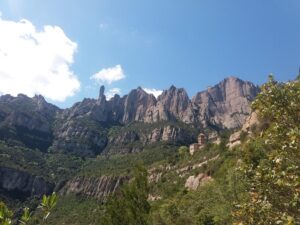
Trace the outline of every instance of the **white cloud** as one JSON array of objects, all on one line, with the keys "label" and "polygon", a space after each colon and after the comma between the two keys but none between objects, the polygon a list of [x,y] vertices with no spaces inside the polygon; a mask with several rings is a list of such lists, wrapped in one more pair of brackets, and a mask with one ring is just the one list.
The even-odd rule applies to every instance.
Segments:
[{"label": "white cloud", "polygon": [[106,96],[108,100],[112,98],[112,96],[113,98],[115,94],[120,94],[121,93],[121,89],[119,88],[113,88],[109,90],[107,90],[109,91],[105,93]]},{"label": "white cloud", "polygon": [[125,75],[121,66],[122,65],[116,65],[116,66],[108,68],[105,68],[101,70],[97,73],[91,76],[90,79],[92,79],[98,82],[98,83],[102,83],[106,82],[106,83],[110,84],[117,81],[121,80],[125,78]]},{"label": "white cloud", "polygon": [[70,67],[73,62],[73,57],[78,45],[69,39],[61,28],[57,26],[44,26],[42,30],[38,30],[30,21],[23,19],[17,22],[13,21],[3,20],[0,16],[0,93],[9,94],[16,96],[19,92],[31,96],[35,94],[40,94],[54,101],[63,101],[68,97],[73,95],[80,87],[80,83],[75,74],[71,71]]},{"label": "white cloud", "polygon": [[149,94],[153,94],[156,98],[160,95],[161,95],[163,91],[162,90],[158,90],[153,88],[143,88],[143,90]]}]

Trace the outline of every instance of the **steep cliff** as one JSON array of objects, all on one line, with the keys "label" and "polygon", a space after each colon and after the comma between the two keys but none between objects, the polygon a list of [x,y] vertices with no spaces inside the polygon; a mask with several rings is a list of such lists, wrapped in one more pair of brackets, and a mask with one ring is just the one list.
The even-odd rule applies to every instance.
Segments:
[{"label": "steep cliff", "polygon": [[67,182],[63,189],[59,193],[63,195],[73,194],[78,195],[82,195],[88,197],[92,197],[102,201],[106,201],[105,200],[110,194],[115,192],[123,183],[127,178],[125,177],[104,176],[98,177],[84,177],[80,176],[82,177],[76,177],[71,180]]},{"label": "steep cliff", "polygon": [[251,111],[250,104],[258,93],[260,89],[256,86],[250,82],[244,81],[234,77],[230,77],[225,79],[221,82],[215,86],[211,87],[204,91],[198,93],[192,100],[194,106],[196,111],[195,114],[199,123],[203,126],[206,127],[211,125],[220,129],[225,128],[229,129],[238,128],[242,126],[249,115]]},{"label": "steep cliff", "polygon": [[172,85],[169,89],[164,91],[159,97],[158,95],[157,103],[153,106],[149,107],[145,116],[144,117],[144,122],[155,122],[163,120],[168,121],[181,121],[188,124],[192,124],[194,121],[194,115],[191,102],[186,92],[183,88],[179,88],[179,89]]},{"label": "steep cliff", "polygon": [[37,148],[45,152],[52,143],[53,139],[53,134],[52,125],[54,121],[56,116],[61,110],[57,107],[51,104],[47,103],[43,97],[39,95],[32,98],[19,94],[16,98],[9,95],[0,96],[0,139],[8,141],[17,140],[19,144],[31,148]]},{"label": "steep cliff", "polygon": [[42,177],[30,175],[29,173],[10,168],[0,167],[0,192],[4,193],[11,197],[15,199],[24,199],[28,197],[37,196],[41,196],[44,194],[48,194],[52,192],[54,188],[54,184],[51,183],[44,180]]}]

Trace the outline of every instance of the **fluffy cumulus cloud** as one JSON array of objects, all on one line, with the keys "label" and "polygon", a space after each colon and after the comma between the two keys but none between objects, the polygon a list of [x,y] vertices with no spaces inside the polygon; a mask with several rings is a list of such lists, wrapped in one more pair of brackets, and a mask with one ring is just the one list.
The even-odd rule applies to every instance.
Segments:
[{"label": "fluffy cumulus cloud", "polygon": [[161,95],[163,91],[162,90],[158,90],[153,88],[143,88],[143,90],[149,94],[153,94],[156,98],[160,95]]},{"label": "fluffy cumulus cloud", "polygon": [[0,93],[5,94],[17,95],[19,93],[23,93],[32,96],[35,94],[40,94],[54,101],[63,101],[68,97],[73,95],[80,87],[80,82],[70,68],[73,62],[73,57],[78,45],[69,39],[61,28],[57,26],[45,26],[39,31],[30,21],[23,19],[17,22],[5,20],[0,17]]},{"label": "fluffy cumulus cloud", "polygon": [[113,88],[109,90],[105,93],[107,98],[108,99],[112,99],[110,98],[114,97],[115,94],[120,94],[121,93],[121,89],[117,88]]},{"label": "fluffy cumulus cloud", "polygon": [[125,78],[125,75],[121,66],[122,65],[116,65],[116,66],[108,68],[105,68],[101,70],[97,73],[91,76],[90,79],[97,81],[99,83],[106,83],[110,84],[117,81],[121,80]]}]

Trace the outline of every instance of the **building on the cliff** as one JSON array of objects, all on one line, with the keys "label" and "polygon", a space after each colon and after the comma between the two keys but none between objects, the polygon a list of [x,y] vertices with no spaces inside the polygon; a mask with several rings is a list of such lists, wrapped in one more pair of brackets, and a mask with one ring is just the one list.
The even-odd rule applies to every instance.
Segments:
[{"label": "building on the cliff", "polygon": [[198,151],[203,148],[206,142],[206,138],[204,134],[202,133],[201,132],[198,136],[198,143],[194,143],[189,146],[189,151],[192,156],[196,151]]},{"label": "building on the cliff", "polygon": [[195,151],[196,152],[199,148],[199,147],[198,143],[194,143],[189,146],[189,151],[191,155],[193,155]]}]

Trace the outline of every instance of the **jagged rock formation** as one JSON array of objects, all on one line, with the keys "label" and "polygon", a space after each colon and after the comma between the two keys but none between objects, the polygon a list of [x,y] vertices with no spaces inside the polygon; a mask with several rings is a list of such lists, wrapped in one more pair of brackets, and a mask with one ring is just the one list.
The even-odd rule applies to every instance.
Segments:
[{"label": "jagged rock formation", "polygon": [[231,129],[241,127],[244,123],[246,119],[250,114],[251,111],[250,106],[250,102],[254,100],[255,96],[259,93],[259,88],[250,82],[246,82],[234,77],[229,77],[217,85],[213,87],[209,88],[205,91],[199,92],[192,100],[193,104],[195,108],[198,121],[205,127],[210,125],[215,126],[220,128],[224,128]]},{"label": "jagged rock formation", "polygon": [[63,189],[60,192],[60,194],[65,195],[71,194],[87,196],[88,197],[92,197],[102,201],[105,201],[106,197],[107,197],[112,193],[113,193],[122,185],[124,181],[128,179],[129,178],[123,177],[106,176],[103,176],[99,177],[76,177],[71,180],[67,182]]},{"label": "jagged rock formation", "polygon": [[48,194],[52,192],[54,188],[54,184],[45,181],[42,177],[30,175],[29,173],[10,168],[0,167],[0,192],[5,193],[13,198],[20,199],[24,199],[28,197],[37,196],[41,196],[44,194]]},{"label": "jagged rock formation", "polygon": [[[172,86],[161,94],[157,99],[152,95],[147,93],[140,87],[131,91],[128,95],[121,97],[117,95],[107,101],[104,92],[104,86],[100,88],[98,99],[85,99],[69,108],[62,110],[46,102],[42,96],[36,96],[31,98],[21,95],[14,97],[7,95],[0,97],[0,140],[12,140],[31,148],[38,148],[43,151],[62,152],[70,152],[82,156],[93,156],[102,152],[108,147],[117,146],[123,146],[129,143],[138,142],[142,145],[138,148],[127,149],[123,152],[140,151],[144,145],[162,141],[174,143],[182,143],[189,144],[194,138],[192,133],[177,124],[183,123],[194,129],[203,129],[209,127],[217,130],[238,128],[243,125],[250,112],[250,104],[260,89],[251,83],[230,76],[217,85],[199,93],[191,100],[184,89]],[[129,126],[133,123],[142,123],[148,132],[130,131],[120,128]],[[111,127],[118,125],[122,133],[112,137],[109,135]],[[163,122],[173,123],[173,125],[167,124],[160,126],[153,127],[152,124]],[[121,151],[125,148],[117,148]]]},{"label": "jagged rock formation", "polygon": [[259,113],[255,111],[254,110],[246,120],[241,129],[242,130],[237,131],[230,136],[228,146],[230,148],[232,148],[241,144],[241,136],[242,132],[246,135],[250,137],[253,135],[253,130],[255,130],[255,126],[262,126],[268,121],[259,121],[258,114]]},{"label": "jagged rock formation", "polygon": [[185,123],[192,124],[194,121],[194,115],[191,102],[186,92],[183,88],[179,88],[179,89],[172,85],[168,90],[163,91],[163,93],[159,96],[155,105],[149,107],[145,116],[144,117],[144,122],[155,122],[163,120],[168,121],[181,121]]}]

